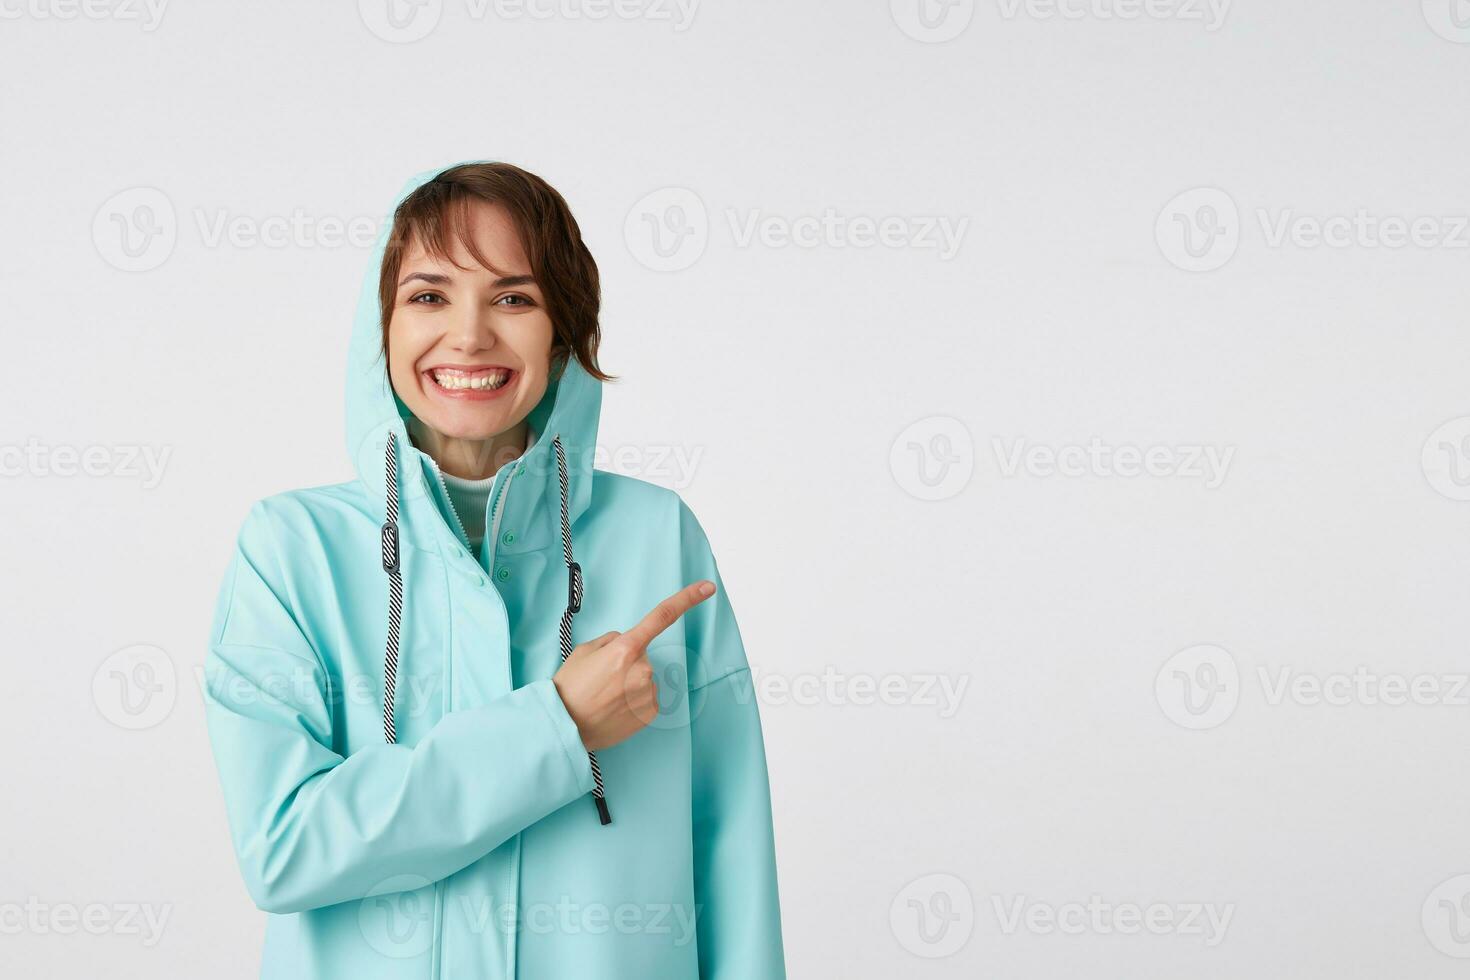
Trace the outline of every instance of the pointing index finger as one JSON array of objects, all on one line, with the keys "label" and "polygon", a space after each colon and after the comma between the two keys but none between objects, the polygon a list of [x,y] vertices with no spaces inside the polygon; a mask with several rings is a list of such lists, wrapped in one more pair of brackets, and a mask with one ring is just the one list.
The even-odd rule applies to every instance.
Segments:
[{"label": "pointing index finger", "polygon": [[641,648],[645,647],[687,611],[714,594],[714,584],[707,579],[686,587],[663,600],[636,625],[624,633],[622,638]]}]

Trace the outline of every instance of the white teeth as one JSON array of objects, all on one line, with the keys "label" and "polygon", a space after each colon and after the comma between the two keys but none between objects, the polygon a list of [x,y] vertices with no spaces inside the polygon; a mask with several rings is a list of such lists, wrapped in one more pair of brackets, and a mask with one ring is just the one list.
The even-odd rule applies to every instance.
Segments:
[{"label": "white teeth", "polygon": [[510,371],[501,371],[482,373],[472,375],[447,371],[435,371],[430,373],[436,383],[449,390],[492,390],[503,386],[509,379]]}]

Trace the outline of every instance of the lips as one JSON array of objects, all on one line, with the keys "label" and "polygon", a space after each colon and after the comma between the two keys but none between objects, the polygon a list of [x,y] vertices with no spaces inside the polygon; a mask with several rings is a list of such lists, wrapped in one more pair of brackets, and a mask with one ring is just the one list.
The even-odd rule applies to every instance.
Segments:
[{"label": "lips", "polygon": [[445,365],[430,368],[423,372],[432,389],[446,396],[479,400],[494,397],[508,388],[518,374],[505,366],[451,366]]}]

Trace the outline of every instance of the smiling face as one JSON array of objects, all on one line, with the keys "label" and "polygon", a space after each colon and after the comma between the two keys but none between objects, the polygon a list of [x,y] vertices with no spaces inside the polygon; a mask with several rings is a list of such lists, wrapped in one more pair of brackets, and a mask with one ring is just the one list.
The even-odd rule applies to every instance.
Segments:
[{"label": "smiling face", "polygon": [[525,419],[545,394],[549,381],[554,328],[510,212],[502,205],[470,199],[461,213],[461,234],[450,236],[449,255],[436,256],[420,241],[411,242],[400,265],[386,339],[389,373],[394,390],[416,419],[414,440],[449,473],[472,478],[487,476],[525,448]]}]

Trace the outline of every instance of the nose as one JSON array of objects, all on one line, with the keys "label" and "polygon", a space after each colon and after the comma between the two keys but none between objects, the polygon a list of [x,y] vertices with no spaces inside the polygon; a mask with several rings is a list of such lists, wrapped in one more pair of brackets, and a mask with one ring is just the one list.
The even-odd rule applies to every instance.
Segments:
[{"label": "nose", "polygon": [[447,339],[454,350],[468,355],[493,348],[497,341],[490,309],[487,305],[481,304],[462,305],[451,326]]}]

